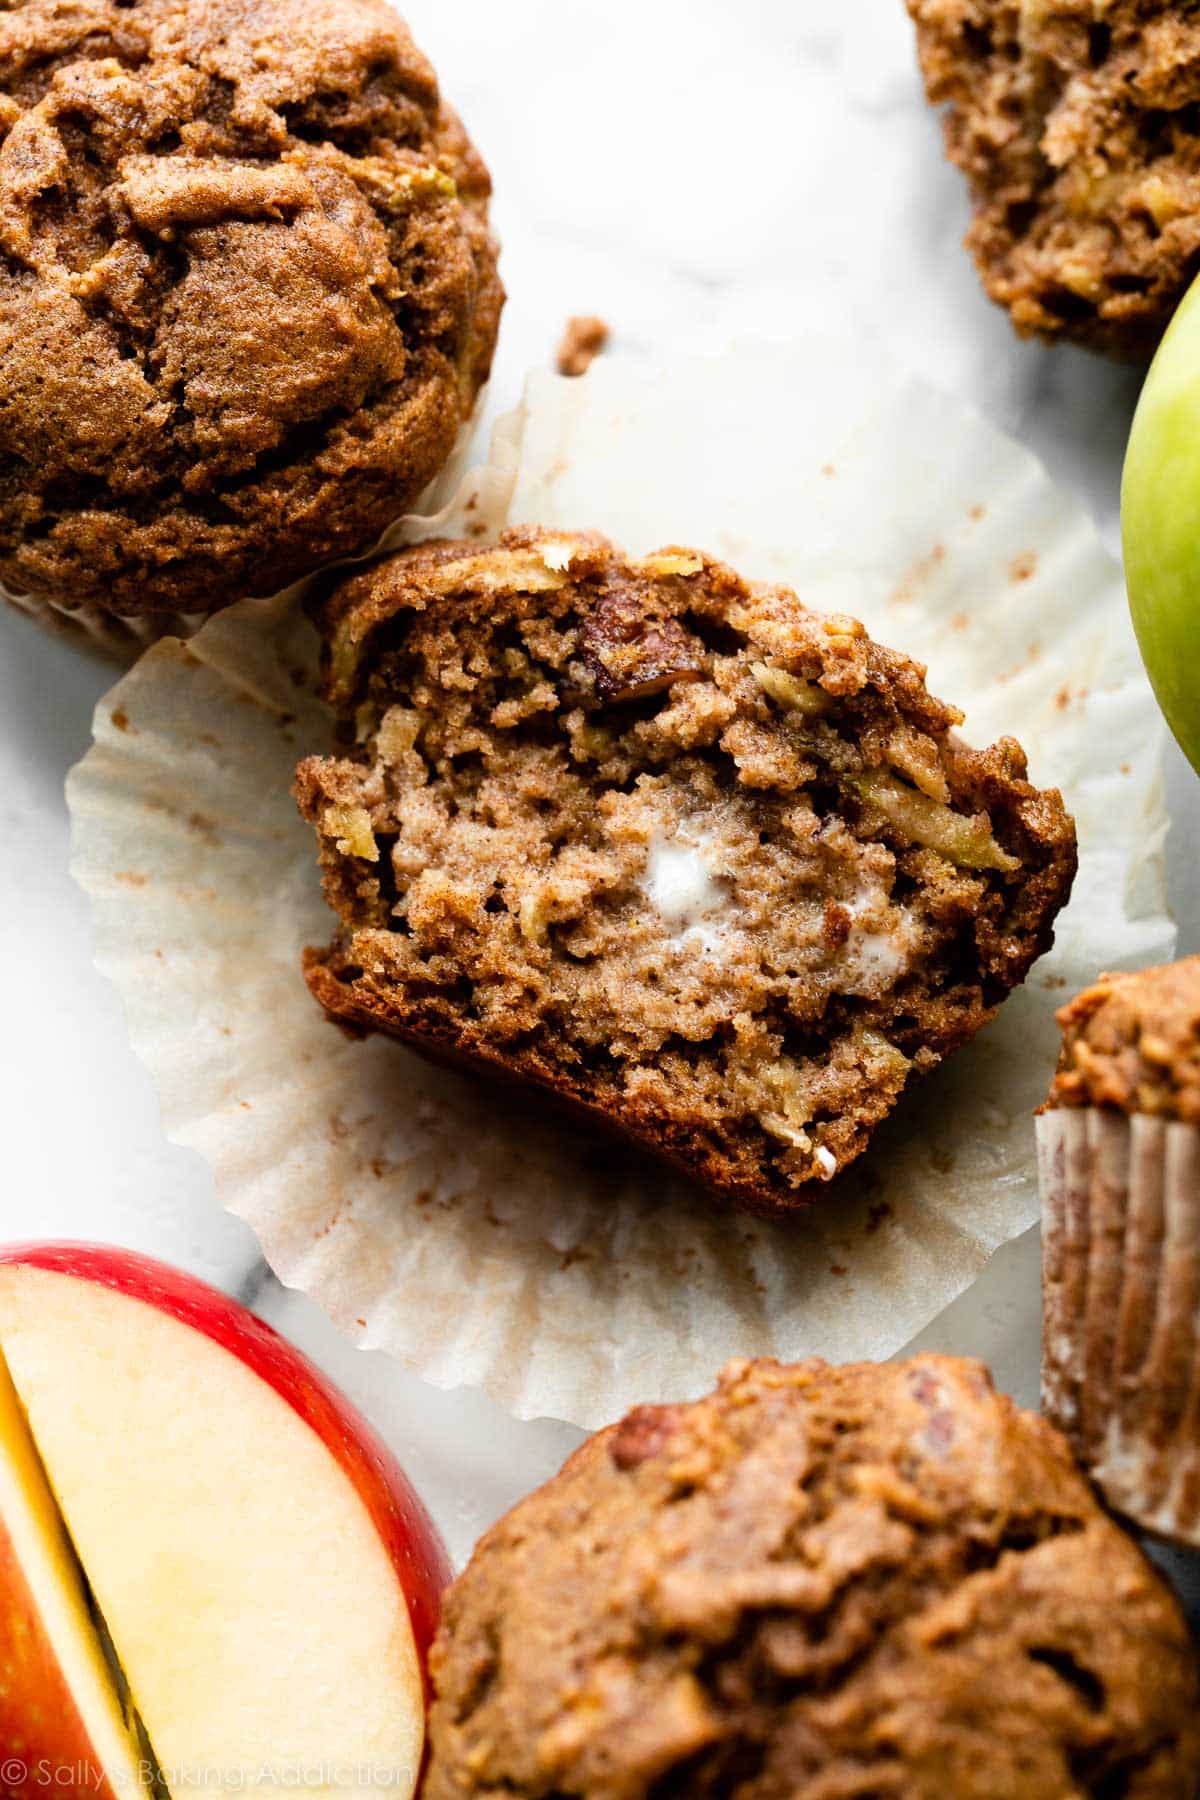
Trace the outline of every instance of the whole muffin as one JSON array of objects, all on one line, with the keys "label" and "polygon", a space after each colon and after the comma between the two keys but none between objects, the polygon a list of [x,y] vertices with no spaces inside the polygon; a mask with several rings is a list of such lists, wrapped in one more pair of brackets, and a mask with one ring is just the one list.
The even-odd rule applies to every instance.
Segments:
[{"label": "whole muffin", "polygon": [[1105,1515],[1053,1429],[996,1394],[980,1364],[926,1355],[895,1365],[737,1363],[725,1369],[715,1394],[692,1405],[641,1408],[584,1445],[558,1475],[488,1532],[450,1593],[432,1660],[434,1688],[426,1800],[577,1796],[585,1800],[877,1800],[1192,1799],[1200,1767],[1195,1656],[1176,1602],[1131,1540]]},{"label": "whole muffin", "polygon": [[1058,1012],[1064,1043],[1046,1106],[1037,1120],[1043,1224],[1044,1404],[1114,1508],[1166,1538],[1200,1546],[1200,956],[1169,965],[1105,976]]},{"label": "whole muffin", "polygon": [[802,1205],[860,1155],[907,1085],[972,1038],[1047,947],[1075,870],[1075,832],[1057,791],[1035,789],[1014,739],[975,751],[955,733],[962,714],[928,694],[919,664],[874,642],[856,619],[809,611],[788,588],[750,585],[715,560],[679,547],[631,560],[598,534],[509,531],[498,544],[422,545],[350,575],[318,607],[331,698],[358,741],[354,756],[307,758],[297,773],[297,799],[317,833],[326,892],[342,926],[330,950],[309,952],[305,975],[332,1018],[549,1093],[671,1162],[738,1206],[770,1214]]},{"label": "whole muffin", "polygon": [[332,558],[367,549],[440,469],[488,371],[502,299],[487,222],[488,175],[402,23],[384,0],[32,0],[0,13],[0,572],[7,587],[70,608],[87,602],[121,614],[209,611],[249,591],[271,591]]},{"label": "whole muffin", "polygon": [[987,293],[1007,310],[1021,333],[1072,340],[1129,360],[1147,360],[1200,263],[1200,142],[1195,117],[1200,97],[1200,21],[1188,8],[1126,0],[1040,0],[1036,5],[1003,0],[906,0],[917,29],[920,59],[929,99],[944,106],[947,153],[968,178],[976,211],[967,239]]}]

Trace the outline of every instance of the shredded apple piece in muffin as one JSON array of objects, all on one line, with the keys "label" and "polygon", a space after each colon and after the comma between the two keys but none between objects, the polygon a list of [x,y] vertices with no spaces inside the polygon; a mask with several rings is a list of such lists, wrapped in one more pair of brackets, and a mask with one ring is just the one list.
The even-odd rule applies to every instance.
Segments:
[{"label": "shredded apple piece in muffin", "polygon": [[331,949],[307,955],[307,981],[330,1015],[357,1028],[384,1030],[428,1053],[519,1078],[589,1111],[742,1206],[767,1212],[791,1209],[856,1158],[908,1083],[973,1035],[1046,947],[1075,872],[1075,833],[1058,794],[1030,786],[1021,749],[1009,738],[979,753],[957,739],[958,712],[927,694],[920,665],[873,642],[856,619],[808,611],[787,588],[747,585],[729,568],[684,548],[631,561],[597,535],[510,531],[496,547],[443,543],[398,554],[340,584],[319,606],[330,698],[357,737],[352,756],[308,759],[298,770],[298,804],[318,832],[326,893],[342,924]]}]

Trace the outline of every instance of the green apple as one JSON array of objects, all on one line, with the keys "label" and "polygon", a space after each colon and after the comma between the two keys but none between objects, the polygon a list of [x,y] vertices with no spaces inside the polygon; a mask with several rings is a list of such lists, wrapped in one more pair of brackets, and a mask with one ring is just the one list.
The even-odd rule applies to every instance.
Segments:
[{"label": "green apple", "polygon": [[1127,449],[1122,485],[1121,512],[1126,577],[1133,622],[1147,671],[1167,721],[1192,764],[1200,771],[1200,285],[1197,281],[1188,292],[1163,339],[1142,390]]}]

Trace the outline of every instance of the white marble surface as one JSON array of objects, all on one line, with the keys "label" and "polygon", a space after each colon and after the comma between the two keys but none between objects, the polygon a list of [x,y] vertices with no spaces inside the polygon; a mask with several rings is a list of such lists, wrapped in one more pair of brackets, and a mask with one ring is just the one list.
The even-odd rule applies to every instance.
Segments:
[{"label": "white marble surface", "polygon": [[[804,0],[489,0],[409,0],[407,15],[493,168],[509,302],[488,415],[513,404],[526,366],[547,361],[569,312],[600,312],[613,323],[616,346],[651,351],[757,331],[850,329],[879,342],[1025,440],[1088,505],[1115,550],[1120,460],[1137,378],[1079,352],[1022,345],[981,295],[959,244],[967,214],[959,178],[942,163],[937,127],[918,94],[910,29],[899,0],[847,0],[821,9]],[[382,1359],[349,1351],[308,1303],[284,1292],[265,1270],[246,1229],[216,1209],[206,1168],[162,1138],[147,1077],[127,1048],[117,1000],[89,963],[87,908],[70,880],[63,776],[88,742],[91,709],[111,677],[104,666],[12,615],[0,617],[0,822],[5,847],[0,897],[4,974],[0,1018],[1,1238],[73,1234],[128,1244],[176,1261],[248,1300],[331,1370],[383,1428],[416,1477],[460,1558],[486,1520],[557,1465],[578,1434],[553,1422],[517,1425],[476,1394],[437,1395]],[[1036,1331],[1036,1243],[1023,1239],[923,1338],[994,1355],[1000,1379],[1032,1399],[1029,1329]],[[1200,783],[1172,756],[1170,872],[1183,950],[1200,949]]]}]

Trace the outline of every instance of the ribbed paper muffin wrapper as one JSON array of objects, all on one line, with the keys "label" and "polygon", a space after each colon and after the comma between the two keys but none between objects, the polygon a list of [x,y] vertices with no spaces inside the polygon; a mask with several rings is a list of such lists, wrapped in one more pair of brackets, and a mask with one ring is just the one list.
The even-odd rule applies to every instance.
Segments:
[{"label": "ribbed paper muffin wrapper", "polygon": [[1046,1411],[1063,1428],[1112,1507],[1163,1537],[1200,1547],[1200,1129],[1182,1122],[1100,1108],[1061,1108],[1042,1114],[1037,1121],[1043,1245],[1043,1400]]},{"label": "ribbed paper muffin wrapper", "polygon": [[958,404],[851,345],[821,343],[781,350],[759,345],[658,367],[602,360],[583,381],[532,376],[522,408],[498,429],[491,458],[437,526],[478,531],[518,522],[605,530],[634,554],[669,542],[701,545],[755,578],[788,580],[809,604],[854,612],[878,637],[929,661],[931,689],[967,707],[966,735],[979,744],[1013,732],[1027,745],[1034,779],[1065,788],[1084,847],[1075,899],[1060,921],[1055,949],[976,1041],[908,1093],[865,1157],[793,1219],[767,1223],[735,1215],[643,1160],[381,1038],[353,1042],[324,1020],[298,974],[302,946],[327,941],[334,923],[319,894],[314,841],[288,793],[296,760],[331,744],[330,723],[313,693],[316,635],[289,602],[247,603],[216,617],[189,643],[156,645],[97,709],[94,746],[70,780],[77,874],[94,901],[96,959],[121,990],[134,1043],[157,1083],[167,1133],[209,1159],[220,1201],[252,1224],[281,1279],[312,1294],[358,1342],[387,1350],[439,1385],[479,1384],[516,1412],[598,1424],[633,1402],[697,1392],[730,1355],[887,1357],[970,1284],[994,1249],[1037,1220],[1033,1123],[1055,1054],[1054,1006],[1103,967],[1170,955],[1161,862],[1160,725],[1128,629],[1120,574],[1084,515],[1028,454]]},{"label": "ribbed paper muffin wrapper", "polygon": [[57,635],[69,638],[88,650],[118,664],[131,665],[153,644],[165,636],[189,637],[201,627],[206,615],[174,613],[146,615],[141,617],[122,617],[91,601],[70,607],[36,595],[15,593],[0,587],[0,599]]}]

